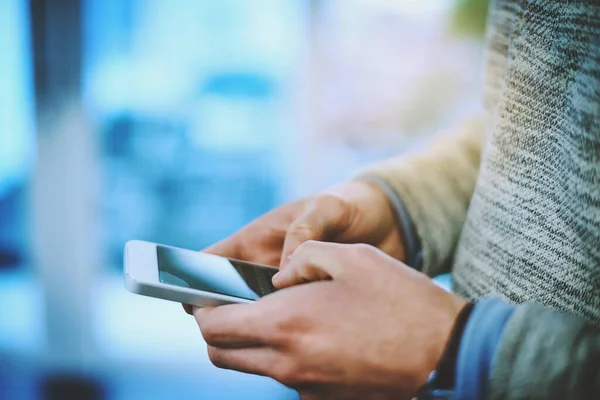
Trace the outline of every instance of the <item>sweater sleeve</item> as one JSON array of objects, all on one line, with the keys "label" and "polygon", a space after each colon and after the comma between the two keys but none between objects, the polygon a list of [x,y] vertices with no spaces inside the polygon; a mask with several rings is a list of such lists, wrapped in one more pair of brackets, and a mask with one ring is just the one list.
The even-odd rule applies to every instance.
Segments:
[{"label": "sweater sleeve", "polygon": [[561,313],[533,303],[527,303],[517,307],[505,326],[493,362],[488,388],[488,399],[496,400],[547,399],[551,400],[578,399],[600,399],[600,329],[577,317]]},{"label": "sweater sleeve", "polygon": [[373,166],[360,174],[359,178],[383,180],[395,191],[410,215],[415,226],[422,249],[422,271],[430,276],[435,276],[448,271],[453,252],[463,225],[478,174],[484,135],[484,122],[481,116],[469,120],[456,131],[449,135],[443,135],[431,144],[425,151],[392,159]]}]

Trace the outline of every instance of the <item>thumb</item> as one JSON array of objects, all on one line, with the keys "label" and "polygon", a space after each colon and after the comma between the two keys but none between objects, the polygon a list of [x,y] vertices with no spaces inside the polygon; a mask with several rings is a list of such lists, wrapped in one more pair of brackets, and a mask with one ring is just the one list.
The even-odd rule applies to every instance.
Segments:
[{"label": "thumb", "polygon": [[290,259],[284,270],[281,270],[273,276],[273,285],[279,289],[304,283],[319,281],[336,279],[340,277],[342,270],[340,261],[348,245],[313,241],[307,241],[298,247]]},{"label": "thumb", "polygon": [[280,269],[285,269],[289,258],[301,244],[309,240],[320,241],[328,240],[328,236],[344,231],[350,226],[352,219],[352,211],[350,206],[340,198],[334,195],[326,195],[317,198],[311,202],[305,212],[292,223],[289,227],[285,238],[281,256],[281,262]]}]

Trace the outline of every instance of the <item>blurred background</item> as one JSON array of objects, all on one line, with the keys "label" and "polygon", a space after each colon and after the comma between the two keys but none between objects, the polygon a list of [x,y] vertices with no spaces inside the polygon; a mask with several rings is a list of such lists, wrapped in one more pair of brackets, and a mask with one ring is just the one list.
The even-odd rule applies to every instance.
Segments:
[{"label": "blurred background", "polygon": [[415,149],[479,108],[483,38],[487,1],[477,0],[0,0],[0,399],[296,399],[298,395],[271,380],[212,368],[195,322],[176,304],[129,294],[122,285],[122,249],[128,239],[141,239],[198,250],[228,235],[256,217],[282,203],[319,190],[347,178],[368,163]]}]

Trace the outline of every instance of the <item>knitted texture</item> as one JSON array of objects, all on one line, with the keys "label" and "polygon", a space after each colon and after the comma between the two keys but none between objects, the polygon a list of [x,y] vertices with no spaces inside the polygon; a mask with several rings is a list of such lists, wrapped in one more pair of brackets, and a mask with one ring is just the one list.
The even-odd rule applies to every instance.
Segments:
[{"label": "knitted texture", "polygon": [[494,3],[490,16],[493,23],[490,29],[486,104],[490,118],[489,139],[483,153],[479,176],[456,253],[453,274],[456,290],[472,300],[493,292],[515,303],[533,300],[553,308],[580,315],[589,321],[600,325],[600,2],[567,2],[536,0],[524,2],[506,1]]},{"label": "knitted texture", "polygon": [[370,169],[364,174],[378,177],[396,189],[413,219],[423,247],[423,271],[433,276],[452,268],[455,290],[472,301],[490,293],[517,304],[532,300],[552,308],[581,316],[593,324],[600,325],[600,1],[502,0],[492,2],[488,25],[485,89],[483,98],[486,112],[482,123],[470,124],[450,138],[443,138],[425,153],[388,161]]},{"label": "knitted texture", "polygon": [[495,355],[495,361],[488,384],[489,388],[486,399],[494,400],[598,400],[600,396],[600,329],[586,324],[582,319],[566,314],[561,314],[534,303],[526,303],[517,308],[505,327],[505,332]]}]

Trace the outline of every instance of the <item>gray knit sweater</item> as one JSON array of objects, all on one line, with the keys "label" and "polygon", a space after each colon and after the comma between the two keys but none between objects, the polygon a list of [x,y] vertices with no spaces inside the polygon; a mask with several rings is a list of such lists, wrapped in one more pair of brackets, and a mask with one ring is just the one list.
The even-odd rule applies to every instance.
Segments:
[{"label": "gray knit sweater", "polygon": [[452,270],[455,288],[463,296],[475,300],[485,295],[495,295],[519,306],[507,324],[494,359],[488,394],[493,399],[600,399],[600,195],[600,0],[575,1],[537,0],[499,0],[492,3],[489,19],[485,94],[485,114],[468,122],[454,134],[443,138],[422,154],[390,160],[367,171],[365,175],[384,180],[396,190],[411,215],[423,247],[423,270],[431,276]]}]

